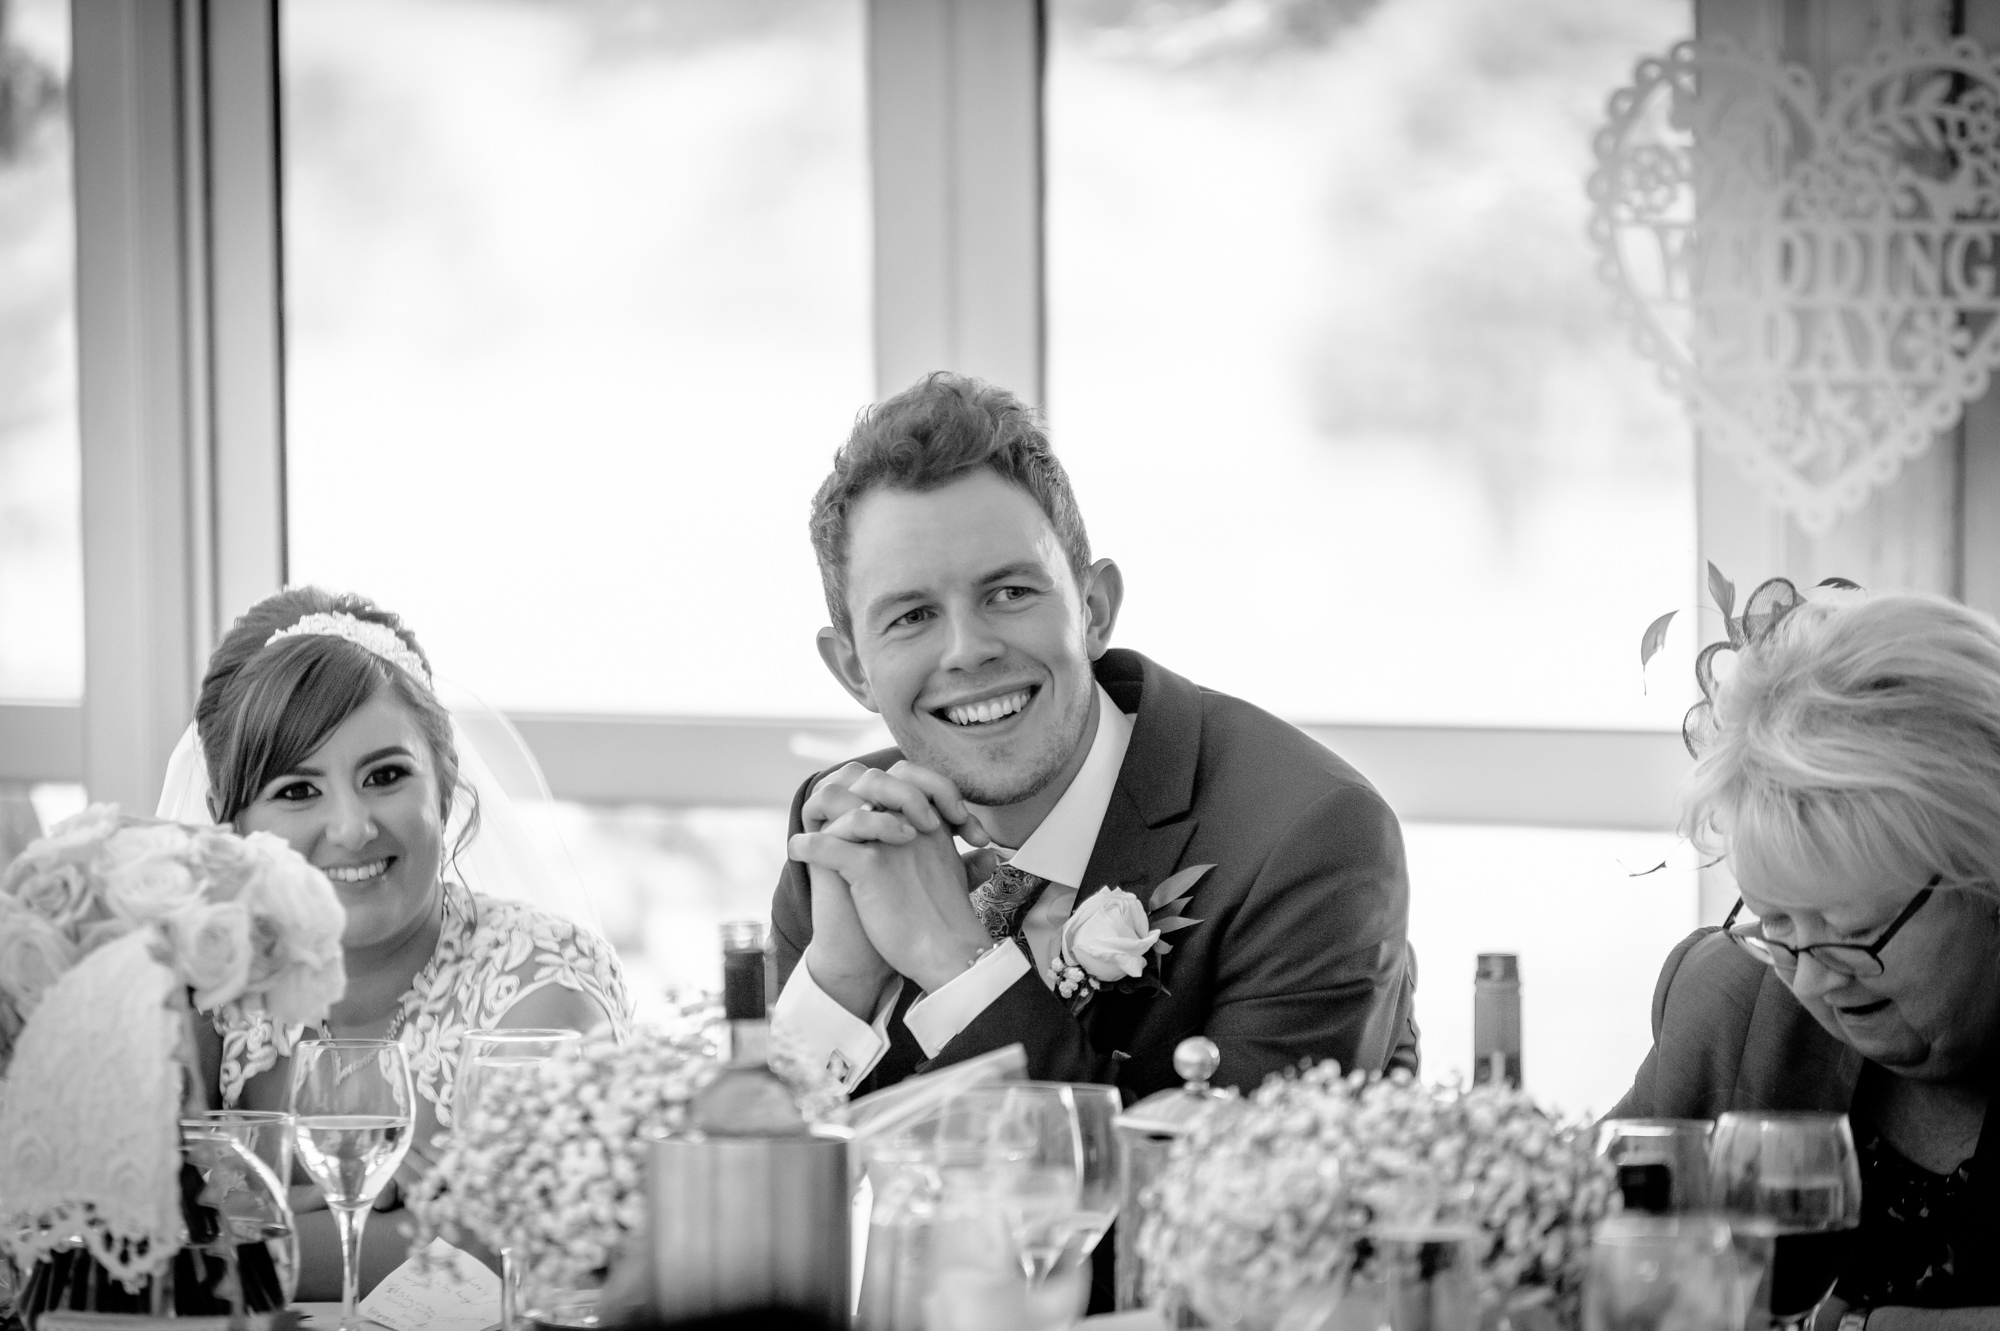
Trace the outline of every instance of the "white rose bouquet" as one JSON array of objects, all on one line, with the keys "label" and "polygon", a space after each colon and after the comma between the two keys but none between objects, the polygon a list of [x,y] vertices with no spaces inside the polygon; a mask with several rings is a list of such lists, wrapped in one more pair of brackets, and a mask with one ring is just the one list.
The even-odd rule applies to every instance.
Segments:
[{"label": "white rose bouquet", "polygon": [[183,1149],[176,1124],[200,1075],[190,1034],[198,1011],[222,1023],[316,1021],[344,991],[343,909],[326,878],[276,836],[121,817],[114,806],[94,805],[34,843],[0,874],[0,1174],[9,1184],[0,1213],[0,1249],[33,1272],[22,1309],[29,1323],[50,1306],[95,1306],[102,1312],[156,1307],[157,1279],[170,1270],[171,1305],[182,1314],[275,1310],[285,1302],[278,1275],[261,1243],[241,1243],[219,1217],[233,1177],[228,1161]]},{"label": "white rose bouquet", "polygon": [[1443,1201],[1478,1230],[1485,1306],[1518,1312],[1541,1306],[1567,1329],[1580,1325],[1582,1284],[1593,1224],[1608,1211],[1614,1180],[1593,1150],[1588,1123],[1561,1121],[1524,1092],[1500,1087],[1427,1086],[1402,1073],[1388,1078],[1345,1075],[1329,1061],[1297,1074],[1271,1078],[1235,1113],[1214,1115],[1179,1142],[1155,1186],[1139,1241],[1152,1297],[1185,1304],[1197,1281],[1223,1277],[1233,1282],[1237,1299],[1258,1293],[1274,1305],[1311,1286],[1370,1272],[1373,1257],[1366,1235],[1387,1208],[1414,1196]]},{"label": "white rose bouquet", "polygon": [[[580,1052],[517,1068],[495,1068],[476,1113],[458,1121],[432,1171],[409,1201],[417,1229],[413,1250],[422,1253],[435,1237],[459,1243],[469,1236],[494,1251],[510,1247],[522,1265],[522,1279],[546,1288],[587,1288],[604,1279],[630,1236],[646,1223],[647,1140],[685,1127],[689,1101],[719,1070],[708,1027],[721,1017],[719,1006],[704,1002],[683,1010],[673,1030],[640,1028],[620,1043],[608,1033],[586,1038]],[[846,1099],[836,1083],[812,1076],[780,1048],[771,1062],[796,1093],[809,1120],[825,1119]]]},{"label": "white rose bouquet", "polygon": [[206,1013],[264,1009],[280,1027],[318,1019],[345,988],[340,940],[346,917],[328,881],[281,839],[264,832],[241,838],[229,830],[121,817],[115,805],[93,805],[33,843],[0,876],[0,1070],[6,1067],[14,1041],[56,979],[90,952],[136,931],[148,931],[151,952],[186,988],[193,1008]]}]

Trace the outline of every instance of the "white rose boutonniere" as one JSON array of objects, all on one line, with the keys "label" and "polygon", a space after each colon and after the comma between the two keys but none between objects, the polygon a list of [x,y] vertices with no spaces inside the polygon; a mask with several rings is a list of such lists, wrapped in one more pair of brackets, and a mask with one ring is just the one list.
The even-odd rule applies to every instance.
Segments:
[{"label": "white rose boutonniere", "polygon": [[1100,989],[1108,987],[1121,992],[1165,992],[1155,959],[1173,950],[1162,936],[1202,922],[1179,914],[1195,884],[1214,866],[1206,863],[1177,872],[1153,889],[1147,903],[1125,888],[1107,887],[1079,902],[1063,928],[1050,969],[1059,996],[1069,1001],[1072,1012],[1080,1011]]}]

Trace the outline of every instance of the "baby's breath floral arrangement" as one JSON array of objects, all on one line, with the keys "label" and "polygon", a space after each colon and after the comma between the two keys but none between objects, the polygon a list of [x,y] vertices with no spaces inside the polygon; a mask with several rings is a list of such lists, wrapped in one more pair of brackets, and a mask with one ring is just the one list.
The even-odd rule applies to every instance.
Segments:
[{"label": "baby's breath floral arrangement", "polygon": [[1561,1120],[1521,1091],[1498,1087],[1430,1086],[1401,1073],[1385,1078],[1343,1073],[1332,1061],[1266,1082],[1236,1113],[1212,1115],[1180,1141],[1155,1185],[1139,1242],[1152,1298],[1187,1304],[1194,1283],[1223,1272],[1241,1291],[1260,1291],[1275,1305],[1301,1290],[1369,1272],[1372,1257],[1366,1235],[1388,1207],[1414,1196],[1440,1200],[1481,1234],[1483,1298],[1489,1308],[1544,1305],[1564,1328],[1580,1326],[1582,1285],[1592,1227],[1608,1211],[1615,1181],[1593,1150],[1588,1123]]},{"label": "baby's breath floral arrangement", "polygon": [[[476,1113],[457,1123],[432,1171],[410,1201],[419,1253],[438,1236],[452,1243],[471,1237],[494,1251],[510,1247],[521,1262],[523,1279],[545,1288],[586,1288],[604,1280],[628,1238],[646,1222],[647,1140],[685,1127],[689,1100],[719,1071],[712,1034],[720,1005],[705,1001],[688,1005],[665,1027],[639,1028],[621,1043],[607,1033],[586,1038],[580,1052],[517,1068],[496,1069]],[[789,1083],[809,1121],[827,1118],[846,1100],[837,1083],[814,1077],[780,1048],[772,1057],[773,1068]]]}]

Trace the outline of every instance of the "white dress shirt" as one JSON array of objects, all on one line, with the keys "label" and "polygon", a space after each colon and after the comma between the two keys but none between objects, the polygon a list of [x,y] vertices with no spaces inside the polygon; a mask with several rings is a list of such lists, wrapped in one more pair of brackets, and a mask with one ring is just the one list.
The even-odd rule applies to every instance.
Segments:
[{"label": "white dress shirt", "polygon": [[[1129,745],[1133,724],[1099,685],[1097,725],[1089,753],[1062,796],[1020,848],[1000,858],[1050,881],[1023,923],[1023,933],[1044,983],[1054,986],[1048,965],[1080,887]],[[871,1022],[863,1022],[822,991],[803,963],[795,968],[772,1011],[775,1040],[810,1063],[822,1064],[850,1090],[867,1076],[889,1047],[887,1026],[904,981],[889,986]],[[904,1021],[928,1057],[933,1057],[1030,968],[1018,947],[1006,946],[989,950],[964,973],[910,1005]]]}]

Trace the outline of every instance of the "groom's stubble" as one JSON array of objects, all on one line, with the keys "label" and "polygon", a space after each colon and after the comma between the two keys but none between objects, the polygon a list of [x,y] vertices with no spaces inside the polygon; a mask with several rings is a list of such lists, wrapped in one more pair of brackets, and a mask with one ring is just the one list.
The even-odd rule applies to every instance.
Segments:
[{"label": "groom's stubble", "polygon": [[889,722],[890,731],[904,757],[949,778],[963,799],[986,808],[1004,808],[1036,797],[1077,764],[1089,727],[1096,682],[1086,667],[1080,680],[1070,681],[1071,688],[1044,691],[1036,702],[1048,706],[1050,695],[1059,693],[1067,699],[1063,712],[1013,745],[995,751],[983,762],[949,744],[935,743],[920,729]]}]

